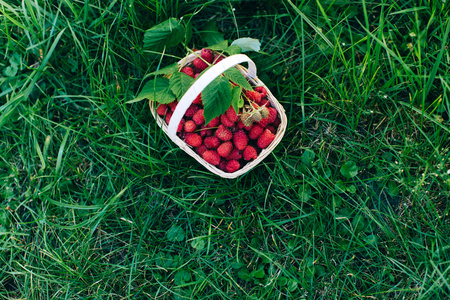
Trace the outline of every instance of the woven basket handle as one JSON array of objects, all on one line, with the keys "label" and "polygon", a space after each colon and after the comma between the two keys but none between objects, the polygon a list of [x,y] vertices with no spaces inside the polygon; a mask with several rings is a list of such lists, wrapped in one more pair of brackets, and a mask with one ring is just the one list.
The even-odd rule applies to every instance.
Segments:
[{"label": "woven basket handle", "polygon": [[227,57],[208,70],[197,80],[194,83],[186,92],[180,100],[172,116],[169,124],[167,133],[173,140],[176,136],[178,126],[186,111],[199,94],[203,91],[203,89],[217,77],[221,75],[226,70],[244,62],[248,62],[248,71],[247,76],[253,79],[256,79],[256,66],[252,60],[247,56],[243,54],[238,54]]}]

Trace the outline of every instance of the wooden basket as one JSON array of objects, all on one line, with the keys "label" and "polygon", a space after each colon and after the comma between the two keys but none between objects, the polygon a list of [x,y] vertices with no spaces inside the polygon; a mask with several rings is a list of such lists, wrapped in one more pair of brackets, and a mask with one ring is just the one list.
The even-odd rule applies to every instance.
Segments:
[{"label": "wooden basket", "polygon": [[[245,55],[241,54],[237,54],[225,58],[206,71],[197,79],[180,100],[170,120],[169,126],[165,123],[164,119],[155,113],[156,110],[155,105],[151,100],[149,103],[151,112],[157,123],[172,141],[211,172],[223,178],[227,178],[232,179],[244,174],[249,171],[261,162],[264,158],[268,156],[281,140],[285,132],[287,125],[287,118],[284,109],[267,87],[256,75],[256,67],[253,61]],[[269,146],[261,151],[256,159],[245,164],[242,168],[235,172],[231,173],[224,172],[215,166],[208,163],[199,155],[194,150],[194,149],[177,136],[177,128],[186,111],[195,99],[209,83],[222,74],[226,70],[235,66],[247,79],[253,86],[263,86],[267,91],[267,98],[273,108],[277,109],[281,121],[276,133],[275,138]],[[186,57],[178,62],[179,66],[184,66],[192,61],[200,55],[200,51],[198,51]],[[248,69],[238,64],[247,62],[249,66]]]}]

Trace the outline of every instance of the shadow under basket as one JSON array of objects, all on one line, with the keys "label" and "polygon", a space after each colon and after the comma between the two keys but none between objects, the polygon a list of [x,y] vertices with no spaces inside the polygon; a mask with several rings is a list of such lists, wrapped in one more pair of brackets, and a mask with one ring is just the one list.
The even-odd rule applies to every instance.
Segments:
[{"label": "shadow under basket", "polygon": [[[150,108],[151,112],[157,123],[172,141],[211,172],[223,178],[235,178],[246,173],[259,164],[262,160],[268,156],[279,143],[284,135],[287,125],[287,118],[283,107],[263,82],[256,77],[256,67],[252,60],[245,55],[241,54],[237,54],[225,58],[206,71],[197,79],[180,100],[168,124],[156,113],[156,107],[154,101],[149,101]],[[214,79],[231,67],[235,67],[245,76],[252,86],[263,86],[267,91],[267,99],[272,107],[276,109],[280,119],[280,123],[275,134],[275,138],[268,147],[264,149],[259,153],[257,158],[248,162],[240,169],[232,173],[226,172],[207,162],[190,146],[183,140],[178,137],[176,133],[177,128],[187,109],[204,88]],[[200,51],[198,51],[177,62],[181,67],[190,63],[200,55]],[[248,69],[239,64],[247,61],[249,66]]]}]

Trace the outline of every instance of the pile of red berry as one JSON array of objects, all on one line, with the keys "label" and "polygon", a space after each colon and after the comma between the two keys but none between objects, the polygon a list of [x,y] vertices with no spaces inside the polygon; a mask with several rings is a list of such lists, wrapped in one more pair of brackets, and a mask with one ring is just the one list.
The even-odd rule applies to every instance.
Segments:
[{"label": "pile of red berry", "polygon": [[[213,119],[206,125],[201,94],[196,98],[186,112],[177,129],[177,135],[193,148],[207,162],[226,172],[232,173],[238,170],[248,162],[257,158],[260,152],[271,144],[281,122],[277,110],[273,108],[267,98],[267,92],[264,86],[260,86],[251,91],[245,91],[241,94],[247,104],[242,106],[237,113],[232,106],[223,114]],[[164,118],[168,125],[178,103],[174,101],[168,104],[160,104],[157,108],[157,114]],[[190,66],[185,66],[181,71],[191,76],[195,76],[206,68],[205,62],[197,57]],[[218,61],[220,57],[214,58],[210,50],[201,51],[201,57],[209,62]]]}]

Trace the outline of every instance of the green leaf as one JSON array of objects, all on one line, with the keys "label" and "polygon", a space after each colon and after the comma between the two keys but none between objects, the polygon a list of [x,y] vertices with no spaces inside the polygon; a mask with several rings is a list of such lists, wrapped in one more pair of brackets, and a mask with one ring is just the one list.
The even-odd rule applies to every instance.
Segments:
[{"label": "green leaf", "polygon": [[346,9],[345,14],[346,15],[348,19],[352,18],[360,14],[359,9],[360,7],[356,5],[352,5],[354,6],[350,6]]},{"label": "green leaf", "polygon": [[175,96],[172,92],[170,88],[170,83],[169,79],[162,77],[148,81],[145,85],[142,90],[136,98],[127,102],[128,103],[132,103],[140,101],[144,99],[148,99],[154,101],[164,104],[169,103],[175,100]]},{"label": "green leaf", "polygon": [[340,171],[343,176],[347,178],[351,178],[356,176],[358,172],[358,168],[355,162],[353,161],[348,161],[341,167]]},{"label": "green leaf", "polygon": [[228,48],[228,41],[226,40],[224,40],[214,45],[210,46],[206,47],[214,51],[222,51]]},{"label": "green leaf", "polygon": [[169,254],[166,255],[165,253],[161,252],[160,252],[156,254],[156,265],[163,268],[169,268],[173,266],[173,259],[171,255]]},{"label": "green leaf", "polygon": [[282,276],[280,276],[279,278],[278,276],[277,283],[279,286],[283,286],[287,285],[288,281],[288,279],[286,277]]},{"label": "green leaf", "polygon": [[173,226],[168,230],[167,235],[168,240],[172,242],[179,241],[183,241],[185,237],[185,231],[179,226]]},{"label": "green leaf", "polygon": [[256,270],[252,272],[251,272],[250,276],[254,278],[258,278],[259,279],[264,278],[265,274],[264,268],[259,268],[261,269]]},{"label": "green leaf", "polygon": [[208,276],[205,273],[202,269],[196,269],[194,270],[193,271],[193,272],[195,276],[195,280],[199,281],[202,280],[206,280]]},{"label": "green leaf", "polygon": [[302,163],[309,168],[311,165],[315,157],[315,155],[314,151],[310,149],[306,149],[302,156]]},{"label": "green leaf", "polygon": [[4,226],[0,226],[0,240],[5,237],[5,236],[8,232],[8,231]]},{"label": "green leaf", "polygon": [[151,76],[156,74],[161,75],[166,75],[171,74],[177,72],[179,67],[178,63],[174,63],[170,65],[162,68],[156,71],[150,73],[146,75],[146,77]]},{"label": "green leaf", "polygon": [[366,243],[372,246],[376,246],[377,245],[379,240],[378,236],[374,235],[370,235],[366,237],[365,236],[364,240]]},{"label": "green leaf", "polygon": [[185,31],[184,27],[180,24],[178,20],[174,18],[171,18],[155,26],[146,31],[144,35],[144,49],[145,49],[157,52],[161,52],[165,48],[170,48],[175,46],[182,42],[185,35]]},{"label": "green leaf", "polygon": [[245,266],[246,265],[240,262],[233,262],[232,264],[231,262],[231,267],[234,269],[239,269]]},{"label": "green leaf", "polygon": [[297,247],[298,241],[296,239],[292,239],[288,241],[287,247],[290,251],[291,250],[295,249]]},{"label": "green leaf", "polygon": [[200,32],[200,36],[204,42],[208,45],[214,45],[224,41],[223,34],[219,32],[215,21],[209,21],[201,30]]},{"label": "green leaf", "polygon": [[[190,41],[193,35],[193,26],[191,20],[190,22],[190,17],[191,19],[193,15],[191,14],[187,14],[189,15],[185,15],[182,17],[183,21],[182,19],[185,29],[185,44],[189,44]],[[189,17],[189,21],[188,19]]]},{"label": "green leaf", "polygon": [[230,84],[228,79],[221,76],[214,79],[202,92],[202,98],[204,106],[204,110],[205,122],[206,124],[216,117],[222,114],[230,107],[232,94]]},{"label": "green leaf", "polygon": [[174,281],[176,285],[182,285],[190,281],[191,280],[191,276],[189,272],[185,270],[181,270],[177,272],[174,277]]},{"label": "green leaf", "polygon": [[310,199],[311,191],[311,187],[309,184],[299,185],[299,191],[298,191],[300,198],[300,199],[302,202],[306,202]]},{"label": "green leaf", "polygon": [[313,267],[314,263],[314,259],[311,257],[307,257],[306,260],[306,266],[309,268]]},{"label": "green leaf", "polygon": [[354,194],[356,191],[357,190],[355,185],[350,185],[352,186],[347,187],[347,191],[352,194]]},{"label": "green leaf", "polygon": [[0,225],[7,226],[9,222],[8,221],[8,214],[6,210],[2,208],[0,208]]},{"label": "green leaf", "polygon": [[188,75],[182,72],[176,72],[171,76],[170,81],[170,86],[172,91],[179,100],[186,92],[190,87],[195,80],[195,79]]},{"label": "green leaf", "polygon": [[243,106],[243,101],[241,101],[241,94],[242,90],[240,86],[236,86],[232,88],[232,99],[231,104],[236,113],[238,113],[239,109],[239,108]]},{"label": "green leaf", "polygon": [[320,265],[316,265],[314,268],[314,272],[317,277],[322,277],[326,275],[327,275],[326,269],[322,266]]},{"label": "green leaf", "polygon": [[259,52],[261,44],[259,40],[251,38],[241,38],[232,42],[231,46],[235,46],[233,45],[239,46],[242,50],[242,52],[252,51]]},{"label": "green leaf", "polygon": [[390,196],[397,196],[399,193],[399,185],[394,181],[390,181],[388,184],[388,192]]},{"label": "green leaf", "polygon": [[247,90],[253,90],[250,84],[245,77],[238,69],[234,68],[230,68],[223,73],[225,77]]},{"label": "green leaf", "polygon": [[238,54],[242,52],[242,50],[239,46],[235,45],[232,45],[225,49],[225,52],[229,54],[230,55]]},{"label": "green leaf", "polygon": [[8,77],[13,77],[17,74],[18,70],[18,66],[17,64],[13,64],[13,65],[7,67],[3,70],[3,74]]},{"label": "green leaf", "polygon": [[367,223],[362,215],[358,215],[353,218],[352,224],[354,232],[357,233],[361,231],[366,227]]},{"label": "green leaf", "polygon": [[9,61],[11,65],[19,66],[21,61],[21,57],[19,53],[15,52],[14,53],[10,58]]},{"label": "green leaf", "polygon": [[240,269],[237,274],[239,278],[245,281],[250,281],[252,278],[249,273],[246,269]]},{"label": "green leaf", "polygon": [[174,255],[176,256],[173,256],[172,266],[175,268],[181,266],[183,263],[183,259],[178,255]]},{"label": "green leaf", "polygon": [[204,249],[206,243],[204,239],[202,239],[196,238],[191,241],[191,246],[195,249],[200,251]]},{"label": "green leaf", "polygon": [[291,293],[292,292],[297,288],[298,284],[297,282],[291,279],[290,279],[288,283],[288,289]]}]

